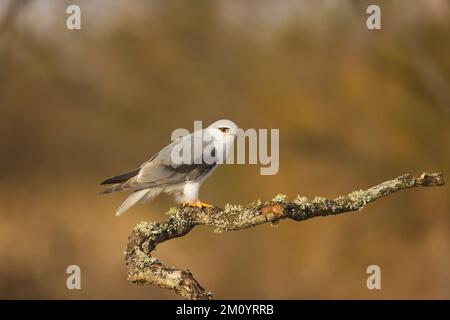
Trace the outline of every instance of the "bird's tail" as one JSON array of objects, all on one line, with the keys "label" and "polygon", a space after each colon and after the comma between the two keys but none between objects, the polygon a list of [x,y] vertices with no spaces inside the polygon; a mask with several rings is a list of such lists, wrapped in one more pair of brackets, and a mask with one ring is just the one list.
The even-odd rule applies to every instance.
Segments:
[{"label": "bird's tail", "polygon": [[119,216],[126,212],[128,209],[134,205],[139,202],[144,203],[150,201],[162,191],[160,188],[152,188],[150,189],[145,189],[133,192],[121,205],[116,211],[116,216]]}]

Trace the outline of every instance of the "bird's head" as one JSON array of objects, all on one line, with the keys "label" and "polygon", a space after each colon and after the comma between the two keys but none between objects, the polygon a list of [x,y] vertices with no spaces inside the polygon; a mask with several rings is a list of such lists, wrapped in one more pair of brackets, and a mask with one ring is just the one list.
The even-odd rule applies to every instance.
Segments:
[{"label": "bird's head", "polygon": [[233,138],[237,135],[238,127],[233,121],[224,119],[223,120],[219,120],[211,124],[208,128],[209,129],[214,132],[214,135],[220,137],[228,137]]}]

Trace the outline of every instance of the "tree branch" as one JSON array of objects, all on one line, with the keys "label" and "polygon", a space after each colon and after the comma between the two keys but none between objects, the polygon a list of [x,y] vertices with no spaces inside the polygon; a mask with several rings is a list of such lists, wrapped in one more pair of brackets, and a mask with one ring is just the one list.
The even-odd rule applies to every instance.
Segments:
[{"label": "tree branch", "polygon": [[214,227],[216,232],[228,231],[245,229],[268,222],[275,223],[283,219],[289,219],[300,221],[319,216],[325,216],[360,210],[369,203],[400,190],[416,187],[441,186],[445,184],[442,173],[423,173],[416,176],[407,174],[365,190],[354,191],[346,196],[341,196],[332,200],[316,196],[311,202],[305,197],[298,196],[294,201],[288,201],[286,195],[278,195],[270,201],[256,201],[245,206],[225,204],[225,209],[215,208],[197,208],[186,206],[169,209],[170,218],[166,221],[153,223],[142,222],[136,226],[129,238],[126,255],[126,263],[129,281],[142,285],[155,284],[161,287],[173,290],[185,299],[212,299],[212,294],[201,286],[194,278],[190,271],[168,267],[150,254],[156,246],[165,241],[185,235],[196,226],[205,225]]}]

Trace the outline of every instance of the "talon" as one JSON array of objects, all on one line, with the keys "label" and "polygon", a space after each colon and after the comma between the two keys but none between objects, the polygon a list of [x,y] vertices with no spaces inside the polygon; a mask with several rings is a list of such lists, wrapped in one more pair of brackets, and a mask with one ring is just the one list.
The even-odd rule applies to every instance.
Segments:
[{"label": "talon", "polygon": [[206,203],[204,203],[200,201],[195,201],[197,202],[187,202],[182,204],[184,205],[193,207],[202,208],[214,208],[214,206]]},{"label": "talon", "polygon": [[214,208],[214,206],[213,205],[201,202],[200,201],[200,206],[203,207],[210,208]]}]

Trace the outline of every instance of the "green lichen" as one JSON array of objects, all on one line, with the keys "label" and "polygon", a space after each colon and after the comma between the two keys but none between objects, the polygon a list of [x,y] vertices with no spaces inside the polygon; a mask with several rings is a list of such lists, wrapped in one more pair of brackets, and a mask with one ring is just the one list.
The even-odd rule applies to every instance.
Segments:
[{"label": "green lichen", "polygon": [[255,210],[251,209],[253,208],[246,208],[242,209],[242,210],[239,214],[238,218],[236,221],[240,222],[249,221],[253,218],[255,214]]},{"label": "green lichen", "polygon": [[363,190],[359,190],[353,192],[348,195],[348,198],[351,200],[350,207],[353,210],[359,209],[360,210],[371,200],[370,196],[364,191]]},{"label": "green lichen", "polygon": [[323,204],[327,199],[323,197],[315,197],[312,202],[316,204]]},{"label": "green lichen", "polygon": [[233,215],[238,213],[242,211],[242,206],[240,205],[234,205],[227,203],[225,206],[224,210],[223,210],[225,214],[233,214]]},{"label": "green lichen", "polygon": [[252,203],[250,204],[255,207],[259,207],[262,203],[263,202],[259,199],[257,200]]},{"label": "green lichen", "polygon": [[141,222],[135,226],[135,231],[140,233],[148,237],[150,234],[151,224],[143,221]]},{"label": "green lichen", "polygon": [[224,229],[221,227],[218,227],[214,228],[214,233],[218,233],[219,234],[223,233]]},{"label": "green lichen", "polygon": [[134,262],[136,266],[139,270],[142,270],[149,267],[153,264],[155,263],[159,263],[159,260],[153,257],[149,256],[145,253],[140,250],[136,250],[134,260]]},{"label": "green lichen", "polygon": [[277,203],[286,204],[288,198],[286,194],[279,194],[275,196],[272,200],[272,201]]},{"label": "green lichen", "polygon": [[168,211],[167,210],[166,214],[171,216],[173,215],[177,215],[179,213],[179,209],[176,207],[170,207]]},{"label": "green lichen", "polygon": [[223,214],[224,215],[229,216],[234,216],[240,214],[243,209],[241,205],[234,205],[226,202],[223,212],[217,213],[215,217],[215,227],[214,232],[217,233],[222,233],[222,232],[227,230],[227,220],[226,218],[222,219]]},{"label": "green lichen", "polygon": [[258,200],[246,206],[237,205],[229,204],[230,203],[225,204],[223,211],[215,214],[214,219],[215,233],[220,233],[224,231],[233,230],[241,228],[247,228],[249,224],[251,224],[260,207],[262,202]]},{"label": "green lichen", "polygon": [[308,198],[304,196],[297,195],[293,202],[302,210],[305,210],[309,205]]}]

